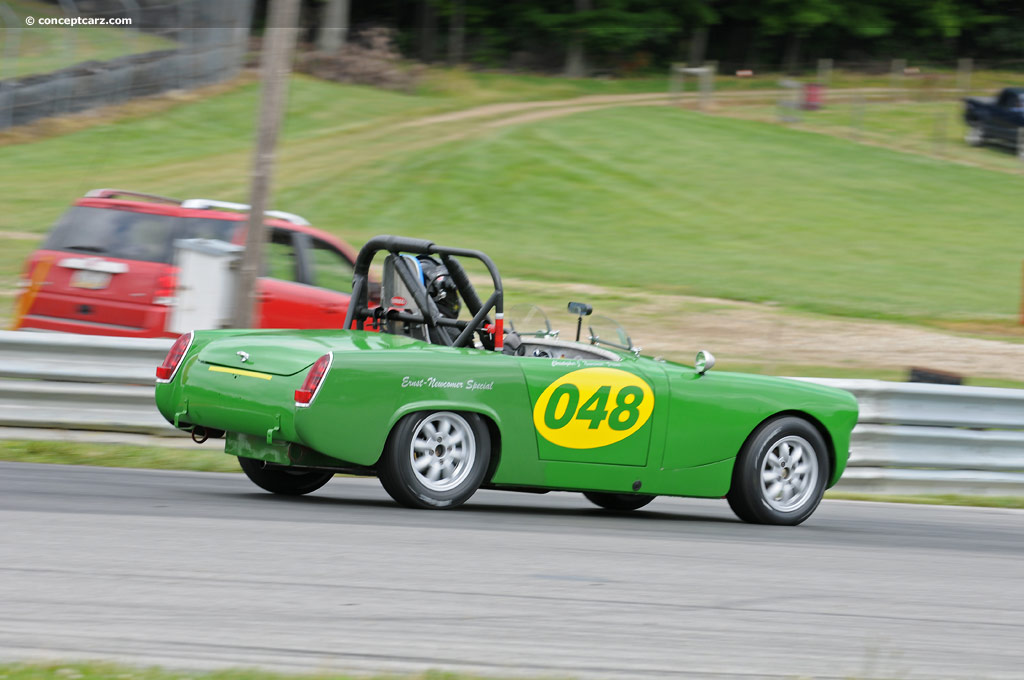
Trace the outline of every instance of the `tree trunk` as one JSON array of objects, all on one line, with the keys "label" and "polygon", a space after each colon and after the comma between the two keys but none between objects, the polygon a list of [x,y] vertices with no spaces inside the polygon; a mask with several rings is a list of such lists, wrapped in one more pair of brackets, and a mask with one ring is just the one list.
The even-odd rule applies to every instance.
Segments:
[{"label": "tree trunk", "polygon": [[[567,77],[581,78],[586,76],[588,72],[585,47],[585,32],[581,29],[574,29],[569,39],[565,73]],[[576,14],[592,11],[592,0],[574,0]]]},{"label": "tree trunk", "polygon": [[788,42],[784,59],[783,71],[787,74],[794,75],[798,69],[800,56],[801,38],[799,34],[795,33],[790,36],[790,38]]},{"label": "tree trunk", "polygon": [[701,26],[695,29],[691,38],[688,53],[688,66],[693,67],[698,67],[704,64],[708,39],[709,30],[707,26]]},{"label": "tree trunk", "polygon": [[419,16],[419,55],[421,61],[429,63],[435,61],[436,53],[437,17],[435,9],[431,0],[421,0]]},{"label": "tree trunk", "polygon": [[350,5],[349,0],[328,0],[323,11],[323,16],[317,39],[317,49],[322,51],[333,52],[341,48],[345,43],[347,37]]},{"label": "tree trunk", "polygon": [[758,73],[762,65],[760,61],[761,53],[759,48],[760,40],[760,31],[755,27],[750,30],[747,46],[744,57],[744,63],[745,67],[753,70]]},{"label": "tree trunk", "polygon": [[464,58],[465,32],[465,0],[453,0],[453,4],[449,27],[448,50],[448,61],[449,65],[457,65],[462,63]]}]

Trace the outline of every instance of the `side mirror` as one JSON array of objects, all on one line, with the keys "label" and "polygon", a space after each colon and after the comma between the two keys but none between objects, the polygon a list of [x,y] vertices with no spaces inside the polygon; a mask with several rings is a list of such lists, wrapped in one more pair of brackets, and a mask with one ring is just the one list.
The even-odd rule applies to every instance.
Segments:
[{"label": "side mirror", "polygon": [[591,305],[579,302],[568,302],[568,309],[569,313],[578,315],[578,319],[576,339],[577,343],[580,339],[582,320],[583,317],[592,314],[593,308]]},{"label": "side mirror", "polygon": [[568,302],[568,309],[569,313],[576,315],[580,317],[584,316],[588,316],[592,314],[593,309],[592,305],[579,302]]},{"label": "side mirror", "polygon": [[715,358],[712,353],[706,350],[701,350],[696,355],[694,367],[698,375],[703,375],[715,365]]}]

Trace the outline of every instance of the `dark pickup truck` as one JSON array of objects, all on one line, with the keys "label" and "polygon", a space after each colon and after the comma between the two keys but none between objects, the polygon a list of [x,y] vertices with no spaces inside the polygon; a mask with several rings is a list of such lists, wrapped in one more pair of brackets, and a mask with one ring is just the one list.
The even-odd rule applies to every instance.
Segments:
[{"label": "dark pickup truck", "polygon": [[967,124],[966,141],[973,146],[979,146],[989,142],[1010,147],[1024,159],[1024,88],[1018,87],[1004,88],[996,98],[965,98],[965,120]]}]

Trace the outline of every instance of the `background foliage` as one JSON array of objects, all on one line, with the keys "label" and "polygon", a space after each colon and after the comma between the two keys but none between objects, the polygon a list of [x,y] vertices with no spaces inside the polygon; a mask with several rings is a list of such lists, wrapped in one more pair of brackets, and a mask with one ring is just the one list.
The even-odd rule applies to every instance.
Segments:
[{"label": "background foliage", "polygon": [[[958,57],[1008,61],[1024,67],[1024,5],[1017,0],[519,0],[510,3],[487,0],[350,0],[352,29],[383,25],[397,29],[406,55],[429,61],[452,59],[490,66],[515,66],[554,70],[565,68],[573,41],[581,41],[585,50],[587,71],[619,73],[666,66],[669,62],[717,60],[724,69],[745,68],[777,70],[781,66],[793,71],[823,58],[866,63],[898,57],[922,61],[946,61]],[[305,22],[314,31],[327,0],[305,0]],[[453,37],[464,33],[463,49],[449,50]]]}]

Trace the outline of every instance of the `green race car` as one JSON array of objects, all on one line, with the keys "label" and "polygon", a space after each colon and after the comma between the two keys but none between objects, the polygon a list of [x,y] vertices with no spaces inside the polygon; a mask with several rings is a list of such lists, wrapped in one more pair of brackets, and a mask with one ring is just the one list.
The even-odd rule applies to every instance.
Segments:
[{"label": "green race car", "polygon": [[[577,317],[576,340],[563,339],[545,323],[538,329],[510,316],[506,330],[501,281],[494,263],[482,252],[439,246],[424,240],[381,235],[371,240],[357,256],[351,302],[343,330],[197,330],[180,337],[157,370],[156,402],[165,419],[200,441],[224,435],[226,452],[238,457],[243,471],[261,488],[279,494],[305,494],[320,488],[337,472],[377,476],[388,493],[402,505],[419,508],[451,508],[466,502],[479,487],[520,491],[580,491],[596,505],[618,512],[640,508],[659,495],[725,498],[739,518],[749,522],[794,525],[806,519],[844,470],[859,408],[852,394],[803,381],[710,371],[715,359],[701,351],[693,367],[642,356],[620,328],[609,334],[589,322],[587,342],[579,342],[589,305],[569,303]],[[475,259],[487,269],[494,290],[485,301],[480,298],[459,258]],[[382,306],[368,305],[369,265],[384,252]],[[458,319],[464,305],[469,319]]]}]

